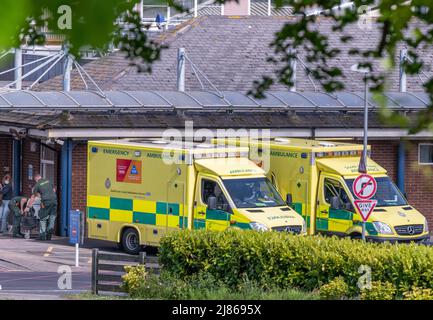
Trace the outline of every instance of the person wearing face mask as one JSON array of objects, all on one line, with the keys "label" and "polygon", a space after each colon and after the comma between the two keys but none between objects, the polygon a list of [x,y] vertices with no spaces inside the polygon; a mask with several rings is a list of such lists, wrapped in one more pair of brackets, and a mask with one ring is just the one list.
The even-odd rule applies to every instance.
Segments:
[{"label": "person wearing face mask", "polygon": [[11,182],[11,176],[7,173],[3,178],[1,183],[0,186],[0,200],[1,204],[0,205],[0,233],[6,233],[7,231],[7,227],[8,216],[10,212],[9,207],[9,203],[12,198],[13,192]]}]

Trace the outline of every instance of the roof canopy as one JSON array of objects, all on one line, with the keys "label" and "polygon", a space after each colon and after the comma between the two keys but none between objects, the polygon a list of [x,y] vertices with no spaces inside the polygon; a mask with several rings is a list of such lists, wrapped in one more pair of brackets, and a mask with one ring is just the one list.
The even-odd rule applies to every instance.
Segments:
[{"label": "roof canopy", "polygon": [[[257,99],[240,92],[230,91],[217,92],[205,91],[192,91],[188,92],[170,91],[108,91],[104,92],[88,91],[73,91],[69,92],[55,91],[45,92],[23,91],[0,92],[0,111],[20,110],[55,111],[61,110],[76,111],[140,110],[144,112],[149,111],[178,109],[204,111],[220,110],[261,111],[268,109],[282,109],[309,111],[354,111],[364,109],[363,93],[351,92],[340,92],[333,94],[318,92],[305,92],[273,91],[265,92],[265,99]],[[385,93],[388,108],[400,110],[414,110],[426,108],[430,101],[428,95],[420,92],[413,93],[389,92]],[[368,99],[369,108],[374,109],[378,107],[378,103],[369,94]]]}]

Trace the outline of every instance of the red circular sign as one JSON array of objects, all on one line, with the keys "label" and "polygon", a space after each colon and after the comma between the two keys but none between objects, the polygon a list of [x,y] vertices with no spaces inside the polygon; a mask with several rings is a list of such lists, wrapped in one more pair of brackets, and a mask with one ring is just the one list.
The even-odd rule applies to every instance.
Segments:
[{"label": "red circular sign", "polygon": [[371,175],[365,174],[361,174],[363,175],[358,176],[353,183],[352,188],[355,196],[360,199],[365,200],[372,198],[375,194],[377,190],[377,183],[375,179]]}]

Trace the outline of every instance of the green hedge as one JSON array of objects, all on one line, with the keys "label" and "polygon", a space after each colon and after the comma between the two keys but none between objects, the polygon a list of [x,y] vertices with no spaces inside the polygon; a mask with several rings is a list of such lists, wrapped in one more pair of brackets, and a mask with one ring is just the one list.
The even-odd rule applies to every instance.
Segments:
[{"label": "green hedge", "polygon": [[318,289],[340,275],[348,285],[352,296],[360,293],[357,284],[361,274],[357,271],[362,264],[370,267],[372,281],[389,282],[395,286],[397,296],[402,296],[403,292],[409,291],[412,287],[423,288],[433,288],[433,248],[415,244],[386,244],[366,243],[356,240],[315,236],[294,236],[283,233],[228,230],[224,232],[196,231],[185,230],[168,234],[162,239],[159,254],[160,262],[165,270],[181,278],[204,272],[207,272],[231,286],[239,285],[243,279],[248,278],[265,286],[296,287],[308,290]]}]

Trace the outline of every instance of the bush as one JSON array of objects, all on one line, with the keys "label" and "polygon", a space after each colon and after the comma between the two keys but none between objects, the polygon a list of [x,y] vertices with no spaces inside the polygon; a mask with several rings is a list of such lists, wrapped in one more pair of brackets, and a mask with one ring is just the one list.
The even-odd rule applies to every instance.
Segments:
[{"label": "bush", "polygon": [[319,292],[322,299],[331,300],[337,300],[342,299],[348,296],[349,294],[349,287],[345,282],[343,278],[344,277],[338,277],[329,282],[329,283],[322,286],[321,287]]},{"label": "bush", "polygon": [[374,281],[371,283],[371,287],[370,289],[366,288],[362,290],[361,289],[361,294],[360,296],[361,300],[390,300],[394,299],[397,290],[396,289],[393,284],[389,282]]},{"label": "bush", "polygon": [[404,292],[403,295],[404,300],[433,300],[433,291],[431,288],[425,289],[417,287],[413,287],[412,290]]},{"label": "bush", "polygon": [[261,286],[294,287],[309,291],[320,288],[324,284],[331,282],[336,277],[341,276],[349,288],[349,296],[360,294],[357,284],[361,274],[357,271],[362,264],[371,267],[373,280],[392,283],[396,289],[396,294],[400,296],[414,286],[425,288],[433,288],[433,248],[414,244],[389,244],[367,243],[356,240],[315,236],[295,236],[278,232],[264,232],[227,230],[223,232],[199,230],[193,231],[184,230],[167,234],[162,238],[159,254],[160,262],[165,270],[182,278],[203,272],[208,273],[230,287],[236,287],[245,277]]},{"label": "bush", "polygon": [[122,287],[129,295],[133,296],[137,295],[139,291],[144,285],[147,274],[145,270],[145,265],[139,265],[137,266],[126,266],[124,267],[126,274],[122,276],[123,282]]},{"label": "bush", "polygon": [[135,288],[132,293],[128,291],[131,297],[139,299],[157,299],[180,300],[198,300],[202,299],[209,300],[264,300],[268,299],[277,300],[307,300],[318,299],[317,295],[290,288],[286,289],[276,288],[264,288],[255,283],[245,279],[240,283],[238,287],[231,288],[208,273],[200,273],[184,279],[179,278],[166,272],[162,272],[160,276],[149,274],[140,283],[139,287]]}]

